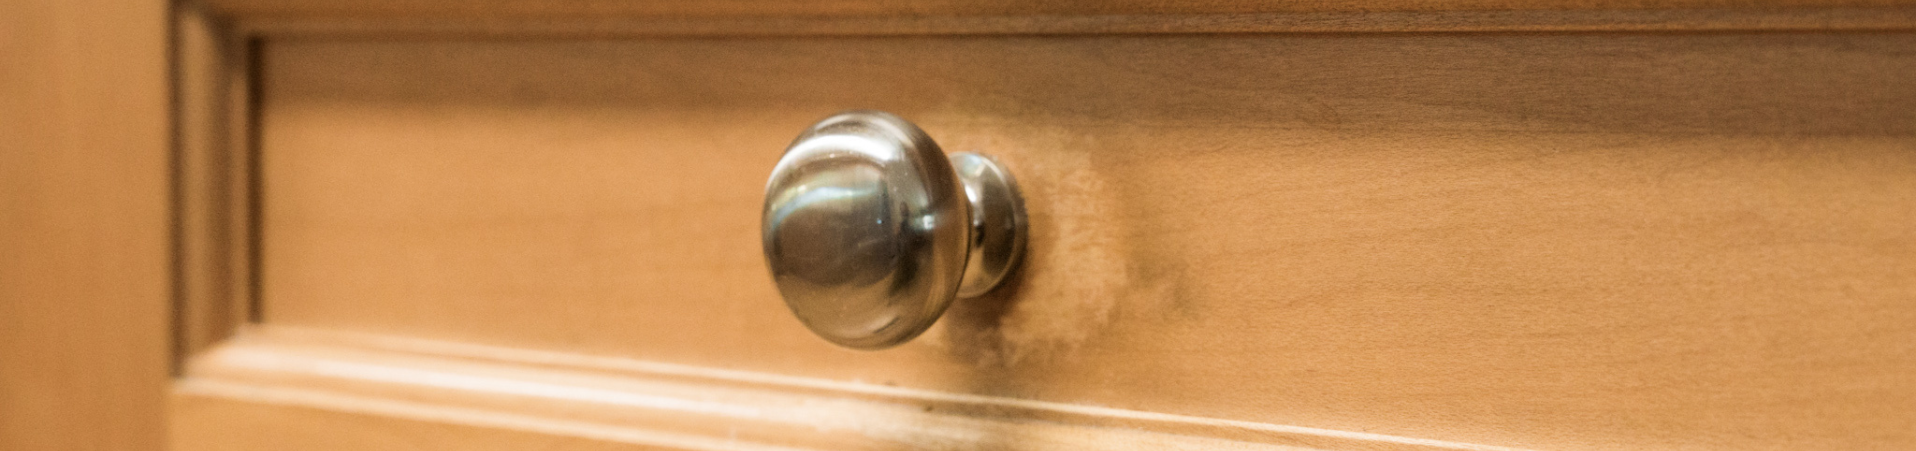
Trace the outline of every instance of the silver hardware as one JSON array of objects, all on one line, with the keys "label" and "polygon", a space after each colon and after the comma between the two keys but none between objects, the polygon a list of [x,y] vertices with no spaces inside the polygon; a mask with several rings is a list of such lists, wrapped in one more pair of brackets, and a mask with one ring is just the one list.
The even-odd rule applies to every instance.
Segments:
[{"label": "silver hardware", "polygon": [[945,154],[922,130],[902,118],[879,111],[850,111],[827,118],[799,135],[779,161],[767,184],[762,226],[763,246],[774,280],[787,305],[805,326],[829,341],[852,348],[881,349],[907,342],[929,328],[956,297],[973,297],[987,293],[1014,271],[1024,249],[1025,220],[1021,197],[1010,173],[990,157],[971,153]]}]

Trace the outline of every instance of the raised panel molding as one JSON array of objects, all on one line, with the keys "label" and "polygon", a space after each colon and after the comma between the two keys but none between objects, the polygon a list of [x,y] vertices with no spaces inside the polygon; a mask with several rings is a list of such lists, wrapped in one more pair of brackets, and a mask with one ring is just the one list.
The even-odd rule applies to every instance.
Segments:
[{"label": "raised panel molding", "polygon": [[516,449],[572,440],[596,449],[770,450],[779,449],[1007,449],[1030,450],[1129,449],[1301,449],[1512,450],[1508,448],[1362,433],[930,391],[633,360],[283,327],[253,327],[195,359],[174,389],[175,449],[275,449]]}]

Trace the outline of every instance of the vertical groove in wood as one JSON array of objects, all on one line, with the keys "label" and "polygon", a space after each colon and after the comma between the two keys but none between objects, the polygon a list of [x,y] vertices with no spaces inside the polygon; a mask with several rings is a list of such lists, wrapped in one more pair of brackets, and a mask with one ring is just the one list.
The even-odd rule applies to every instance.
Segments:
[{"label": "vertical groove in wood", "polygon": [[176,353],[182,358],[222,338],[218,330],[227,328],[224,319],[224,280],[226,271],[224,257],[223,186],[226,180],[223,138],[224,124],[220,117],[224,109],[219,38],[213,21],[199,10],[190,6],[175,9],[174,65],[175,157],[177,168],[174,174],[175,262]]},{"label": "vertical groove in wood", "polygon": [[224,339],[251,317],[253,291],[252,218],[252,122],[250,42],[236,37],[225,23],[194,7],[184,6],[177,10],[175,77],[177,122],[176,127],[176,231],[178,351],[184,357]]},{"label": "vertical groove in wood", "polygon": [[235,54],[242,55],[229,61],[227,73],[234,74],[229,80],[229,117],[234,125],[230,134],[238,179],[232,182],[233,190],[241,196],[232,203],[235,213],[230,219],[233,230],[244,230],[244,237],[236,241],[243,244],[230,252],[232,258],[242,262],[241,277],[231,281],[235,291],[243,293],[243,298],[238,301],[243,307],[239,315],[244,322],[261,322],[264,314],[263,287],[262,283],[264,242],[262,222],[264,180],[262,171],[263,155],[261,147],[263,122],[264,80],[261,66],[264,61],[264,39],[250,36],[234,36],[230,43]]}]

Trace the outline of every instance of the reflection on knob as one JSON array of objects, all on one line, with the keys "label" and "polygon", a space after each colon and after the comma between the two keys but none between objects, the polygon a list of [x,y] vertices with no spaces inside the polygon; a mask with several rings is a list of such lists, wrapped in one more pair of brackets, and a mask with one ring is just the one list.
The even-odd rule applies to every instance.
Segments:
[{"label": "reflection on knob", "polygon": [[983,295],[1001,283],[1015,268],[1024,250],[1025,220],[1021,197],[1009,172],[991,158],[971,153],[956,153],[947,158],[931,138],[910,122],[885,112],[850,111],[827,118],[802,133],[786,151],[768,180],[762,223],[762,243],[777,289],[798,319],[815,333],[834,343],[858,349],[884,349],[912,339],[931,326],[955,298]]}]

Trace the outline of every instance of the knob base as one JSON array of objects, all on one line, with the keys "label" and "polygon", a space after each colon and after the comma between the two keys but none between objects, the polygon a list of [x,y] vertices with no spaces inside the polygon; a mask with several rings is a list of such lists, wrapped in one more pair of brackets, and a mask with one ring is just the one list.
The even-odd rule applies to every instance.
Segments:
[{"label": "knob base", "polygon": [[970,236],[968,257],[957,294],[961,298],[977,297],[986,294],[1001,284],[1020,262],[1024,251],[1026,235],[1026,218],[1021,195],[1015,180],[1005,168],[990,157],[970,152],[962,152],[949,155],[949,161],[964,189],[969,204]]}]

